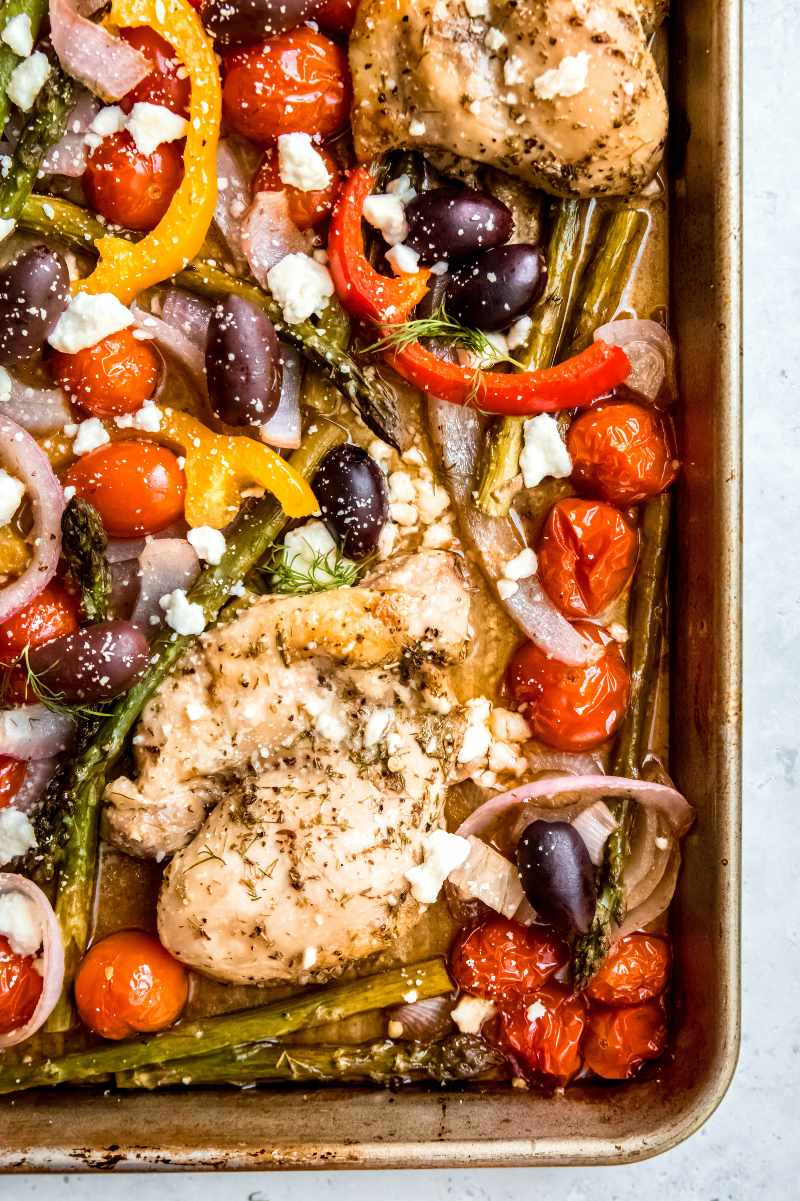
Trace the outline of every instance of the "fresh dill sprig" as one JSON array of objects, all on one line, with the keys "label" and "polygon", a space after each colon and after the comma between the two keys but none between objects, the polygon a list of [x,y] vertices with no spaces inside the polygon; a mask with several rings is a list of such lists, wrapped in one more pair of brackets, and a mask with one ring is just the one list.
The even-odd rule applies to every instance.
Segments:
[{"label": "fresh dill sprig", "polygon": [[482,331],[466,327],[449,316],[443,303],[429,316],[396,323],[390,326],[388,333],[367,348],[368,352],[402,351],[414,343],[423,339],[439,339],[450,348],[467,350],[481,360],[485,359],[493,363],[508,363],[521,369],[523,365],[509,355],[500,353],[489,337]]},{"label": "fresh dill sprig", "polygon": [[64,695],[51,689],[45,682],[42,675],[35,672],[29,660],[29,647],[25,647],[19,661],[25,672],[27,686],[39,702],[49,710],[55,713],[78,719],[102,718],[106,716],[106,710],[93,708],[89,705],[70,703],[65,700]]},{"label": "fresh dill sprig", "polygon": [[358,580],[362,567],[346,557],[338,546],[335,551],[315,552],[310,562],[296,553],[287,559],[284,547],[278,547],[268,569],[271,574],[272,591],[283,594],[301,595],[353,586]]}]

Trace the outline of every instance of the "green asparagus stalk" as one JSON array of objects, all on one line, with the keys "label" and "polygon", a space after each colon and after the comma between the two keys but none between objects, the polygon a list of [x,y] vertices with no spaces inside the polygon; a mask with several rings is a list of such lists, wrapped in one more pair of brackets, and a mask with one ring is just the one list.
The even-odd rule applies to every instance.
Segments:
[{"label": "green asparagus stalk", "polygon": [[569,343],[563,351],[562,357],[567,358],[586,348],[592,341],[595,329],[613,319],[631,274],[631,270],[640,249],[648,224],[647,214],[642,210],[624,206],[614,210],[609,219],[598,251],[587,268],[576,306],[577,319],[572,330]]},{"label": "green asparagus stalk", "polygon": [[22,131],[14,152],[10,168],[0,180],[0,218],[17,220],[28,197],[32,191],[45,156],[50,148],[61,139],[66,129],[67,121],[75,101],[76,85],[58,66],[55,58],[51,55],[51,71],[45,86],[41,89]]},{"label": "green asparagus stalk", "polygon": [[107,537],[98,511],[87,501],[75,495],[67,504],[61,519],[62,539],[62,555],[72,580],[79,592],[83,611],[87,620],[92,623],[104,621],[107,617],[111,592],[111,573],[106,557]]},{"label": "green asparagus stalk", "polygon": [[[645,742],[646,720],[651,692],[656,685],[657,662],[665,618],[667,558],[671,498],[667,492],[647,501],[644,507],[641,528],[641,552],[632,597],[630,659],[631,694],[626,718],[619,736],[611,766],[612,775],[639,778],[646,749]],[[596,910],[588,933],[577,940],[573,951],[572,972],[576,987],[582,988],[602,963],[608,949],[611,925],[621,921],[625,911],[623,884],[624,867],[629,848],[633,810],[630,800],[608,801],[618,825],[607,841],[600,877]]]},{"label": "green asparagus stalk", "polygon": [[230,1050],[251,1043],[279,1039],[300,1030],[342,1020],[353,1015],[398,1004],[411,989],[420,1000],[448,993],[453,987],[442,959],[434,958],[379,974],[311,991],[261,1007],[184,1023],[162,1033],[134,1040],[107,1044],[34,1063],[17,1063],[0,1069],[0,1095],[36,1087],[89,1080],[112,1073],[122,1073],[149,1066],[158,1067]]},{"label": "green asparagus stalk", "polygon": [[[20,15],[27,15],[30,21],[32,36],[36,42],[43,19],[48,10],[48,0],[7,0],[0,8],[0,31],[4,30],[13,18]],[[13,72],[22,59],[7,45],[3,42],[0,46],[0,130],[4,127],[8,119],[10,105],[6,90]]]},{"label": "green asparagus stalk", "polygon": [[280,1081],[313,1081],[330,1083],[336,1081],[365,1080],[387,1085],[397,1080],[431,1079],[442,1083],[473,1078],[505,1064],[505,1058],[481,1038],[467,1035],[455,1035],[440,1042],[428,1044],[401,1043],[389,1040],[357,1045],[301,1045],[257,1043],[191,1059],[178,1060],[163,1067],[146,1068],[115,1074],[115,1085],[122,1089],[154,1089],[174,1085],[244,1085]]}]

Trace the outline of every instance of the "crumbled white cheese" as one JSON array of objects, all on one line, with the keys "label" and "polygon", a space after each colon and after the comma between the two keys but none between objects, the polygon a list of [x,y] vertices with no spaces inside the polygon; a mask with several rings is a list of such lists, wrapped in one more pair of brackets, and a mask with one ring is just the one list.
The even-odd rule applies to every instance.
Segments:
[{"label": "crumbled white cheese", "polygon": [[23,483],[11,475],[4,469],[0,468],[0,527],[6,526],[18,509],[26,490]]},{"label": "crumbled white cheese", "polygon": [[308,255],[301,253],[291,253],[270,269],[267,275],[268,288],[281,308],[286,322],[291,325],[303,322],[313,314],[320,315],[334,292],[334,285],[328,269]]},{"label": "crumbled white cheese", "polygon": [[419,270],[419,253],[402,242],[394,245],[385,255],[395,274],[416,274]]},{"label": "crumbled white cheese", "polygon": [[225,535],[219,530],[209,526],[199,526],[188,530],[187,539],[195,550],[199,558],[213,565],[218,565],[223,557],[226,547]]},{"label": "crumbled white cheese", "polygon": [[468,14],[472,18],[489,18],[491,11],[490,0],[464,0],[464,4]]},{"label": "crumbled white cheese", "polygon": [[105,444],[110,442],[110,437],[105,428],[101,419],[93,417],[79,423],[72,447],[73,452],[77,457],[87,454]]},{"label": "crumbled white cheese", "polygon": [[92,294],[81,291],[74,295],[47,339],[53,348],[64,353],[74,354],[133,324],[134,319],[130,311],[111,293]]},{"label": "crumbled white cheese", "polygon": [[302,706],[314,721],[315,728],[319,735],[333,743],[340,743],[348,736],[348,726],[340,706],[337,705],[333,694],[322,695],[312,694],[303,699]]},{"label": "crumbled white cheese", "polygon": [[526,345],[533,327],[533,322],[530,316],[525,315],[519,318],[510,328],[507,335],[507,343],[509,350],[515,350]]},{"label": "crumbled white cheese", "polygon": [[522,714],[499,706],[493,708],[489,720],[491,732],[496,739],[512,743],[523,743],[532,737],[531,727]]},{"label": "crumbled white cheese", "polygon": [[135,429],[147,432],[157,432],[161,429],[163,414],[160,408],[152,401],[145,401],[142,408],[132,413],[121,415],[115,418],[115,425],[121,429]]},{"label": "crumbled white cheese", "polygon": [[297,132],[279,135],[278,142],[279,176],[282,182],[301,191],[321,191],[327,188],[330,183],[330,174],[324,159],[315,146],[309,134]]},{"label": "crumbled white cheese", "polygon": [[449,262],[445,260],[439,260],[430,267],[431,274],[435,276],[442,276],[448,273],[449,267]]},{"label": "crumbled white cheese", "polygon": [[491,744],[491,735],[488,727],[491,705],[485,698],[476,698],[466,703],[467,724],[458,758],[459,763],[470,764],[485,758]]},{"label": "crumbled white cheese", "polygon": [[30,17],[27,13],[19,13],[8,21],[0,34],[0,38],[7,45],[21,58],[27,58],[33,50],[34,40]]},{"label": "crumbled white cheese", "polygon": [[524,60],[519,56],[513,54],[509,56],[504,65],[503,72],[504,81],[507,85],[512,86],[524,82]]},{"label": "crumbled white cheese", "polygon": [[15,808],[0,809],[0,867],[36,847],[37,843],[33,827],[27,815]]},{"label": "crumbled white cheese", "polygon": [[384,560],[390,557],[394,550],[398,535],[398,526],[391,520],[386,522],[381,530],[378,540],[377,550],[379,559]]},{"label": "crumbled white cheese", "polygon": [[138,151],[144,155],[152,155],[161,144],[178,140],[186,136],[188,125],[186,119],[162,105],[145,102],[137,102],[133,106],[127,119],[126,126],[133,139]]},{"label": "crumbled white cheese", "polygon": [[0,895],[0,935],[6,938],[13,953],[25,957],[35,956],[42,944],[42,924],[36,906],[32,900],[21,892],[7,892]]},{"label": "crumbled white cheese", "polygon": [[447,489],[424,477],[420,477],[416,483],[416,503],[420,519],[424,525],[428,525],[438,520],[449,506],[449,495]]},{"label": "crumbled white cheese", "polygon": [[545,477],[566,478],[572,473],[572,461],[559,431],[557,421],[548,414],[540,414],[524,422],[524,444],[520,459],[520,466],[523,476],[524,483],[527,488],[536,487]]},{"label": "crumbled white cheese", "polygon": [[463,366],[469,366],[483,369],[491,366],[498,361],[508,356],[508,344],[505,336],[501,333],[482,331],[487,346],[479,353],[462,348],[457,349],[458,362]]},{"label": "crumbled white cheese", "polygon": [[413,137],[422,137],[426,134],[427,130],[425,123],[418,119],[413,119],[409,125],[409,134]]},{"label": "crumbled white cheese", "polygon": [[302,959],[302,968],[305,972],[309,970],[316,964],[318,955],[317,948],[313,946],[309,946],[304,949]]},{"label": "crumbled white cheese", "polygon": [[448,875],[465,861],[470,851],[470,844],[466,839],[437,828],[423,839],[423,863],[408,870],[405,875],[411,886],[411,893],[420,904],[434,904]]},{"label": "crumbled white cheese", "polygon": [[[285,534],[282,552],[282,562],[294,572],[308,577],[312,584],[321,587],[335,579],[333,571],[337,555],[337,545],[324,522],[317,520],[311,520]],[[339,557],[339,563],[350,564],[350,560]]]},{"label": "crumbled white cheese", "polygon": [[519,755],[513,745],[499,740],[494,740],[491,744],[488,757],[489,770],[497,774],[510,773],[514,775],[522,775],[528,768],[528,763],[525,757]]},{"label": "crumbled white cheese", "polygon": [[7,402],[11,399],[12,391],[12,379],[9,373],[5,367],[0,367],[0,402]]},{"label": "crumbled white cheese", "polygon": [[540,1000],[536,1000],[527,1007],[526,1014],[527,1020],[532,1023],[538,1021],[539,1018],[546,1016],[548,1011],[545,1005]]},{"label": "crumbled white cheese", "polygon": [[504,578],[500,578],[497,582],[497,590],[501,600],[508,600],[519,591],[519,584],[515,581]]},{"label": "crumbled white cheese", "polygon": [[205,628],[205,615],[202,607],[199,603],[189,601],[185,590],[178,588],[160,598],[159,605],[164,612],[167,625],[178,634],[186,636],[199,635]]},{"label": "crumbled white cheese", "polygon": [[453,527],[446,521],[432,522],[425,530],[422,543],[424,548],[436,550],[445,549],[452,545],[454,536]]},{"label": "crumbled white cheese", "polygon": [[189,701],[186,706],[186,714],[189,721],[193,723],[201,720],[208,713],[206,706],[196,701]]},{"label": "crumbled white cheese", "polygon": [[489,51],[496,53],[507,45],[507,37],[501,30],[495,27],[491,27],[487,32],[484,39],[484,44]]},{"label": "crumbled white cheese", "polygon": [[451,1018],[461,1033],[468,1034],[479,1034],[482,1027],[497,1011],[494,1002],[468,994],[463,994],[451,1013]]},{"label": "crumbled white cheese", "polygon": [[417,525],[418,519],[418,511],[415,503],[405,502],[394,502],[390,504],[390,515],[393,522],[397,525],[403,527],[412,527]]},{"label": "crumbled white cheese", "polygon": [[124,130],[127,124],[128,116],[119,105],[105,106],[98,112],[89,125],[87,132],[84,138],[85,145],[91,150],[96,149],[106,137]]},{"label": "crumbled white cheese", "polygon": [[7,97],[22,111],[28,113],[50,74],[51,68],[48,58],[43,52],[38,51],[23,59],[12,72],[6,90]]},{"label": "crumbled white cheese", "polygon": [[386,189],[387,193],[398,198],[404,206],[408,204],[417,197],[417,191],[414,187],[408,174],[403,173],[398,177],[387,184]]},{"label": "crumbled white cheese", "polygon": [[588,77],[589,61],[589,54],[583,50],[575,55],[565,55],[557,67],[548,69],[536,78],[533,85],[536,96],[543,100],[553,100],[557,97],[568,98],[577,95],[585,89]]},{"label": "crumbled white cheese", "polygon": [[389,499],[393,502],[406,502],[413,503],[416,498],[416,490],[413,479],[409,473],[403,470],[398,470],[391,473],[388,478]]},{"label": "crumbled white cheese", "polygon": [[10,218],[0,218],[0,241],[4,241],[16,227],[16,223],[14,219]]},{"label": "crumbled white cheese", "polygon": [[394,709],[386,707],[374,710],[370,715],[365,724],[363,734],[363,745],[368,748],[379,744],[383,739],[394,719]]},{"label": "crumbled white cheese", "polygon": [[667,849],[669,845],[669,839],[663,836],[657,836],[654,841],[657,848],[662,851]]},{"label": "crumbled white cheese", "polygon": [[531,548],[527,547],[505,564],[503,575],[507,579],[517,581],[528,578],[536,574],[538,563],[535,552]]},{"label": "crumbled white cheese", "polygon": [[398,194],[374,194],[367,197],[363,209],[364,219],[381,233],[385,241],[392,245],[403,243],[409,231],[403,202]]}]

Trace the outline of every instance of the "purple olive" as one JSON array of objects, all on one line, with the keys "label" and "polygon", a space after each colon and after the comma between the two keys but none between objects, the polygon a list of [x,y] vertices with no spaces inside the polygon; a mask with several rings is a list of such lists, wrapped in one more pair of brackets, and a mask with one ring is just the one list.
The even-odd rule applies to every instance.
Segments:
[{"label": "purple olive", "polygon": [[0,364],[7,365],[27,360],[41,348],[68,304],[70,289],[69,273],[62,255],[40,244],[24,251],[0,270]]},{"label": "purple olive", "polygon": [[242,45],[267,39],[302,24],[318,4],[318,0],[207,0],[202,9],[202,19],[205,30],[222,46]]},{"label": "purple olive", "polygon": [[517,864],[522,885],[529,902],[541,916],[563,930],[588,932],[595,909],[595,872],[585,843],[573,826],[566,822],[537,820],[525,828],[517,847]]},{"label": "purple olive", "polygon": [[541,250],[534,245],[520,243],[485,251],[457,267],[451,276],[447,291],[446,302],[448,313],[464,325],[490,332],[505,329],[518,317],[527,312],[543,293],[547,275],[545,258]]},{"label": "purple olive", "polygon": [[388,517],[388,496],[384,475],[377,463],[359,446],[348,443],[331,450],[323,460],[312,482],[312,487],[324,519],[334,537],[338,540],[345,554],[359,561],[377,550],[379,537]]},{"label": "purple olive", "polygon": [[260,308],[241,297],[230,296],[214,307],[209,324],[205,356],[208,388],[213,410],[224,423],[236,427],[260,425],[268,421],[277,408],[280,396],[282,377],[280,345],[273,325]]},{"label": "purple olive", "polygon": [[148,664],[149,650],[145,635],[137,626],[125,621],[106,621],[82,629],[30,650],[27,661],[46,692],[71,704],[108,701],[126,691],[144,672]]},{"label": "purple olive", "polygon": [[405,242],[419,253],[421,263],[430,265],[438,261],[463,258],[483,249],[500,246],[507,242],[513,231],[513,217],[510,209],[502,202],[490,194],[466,187],[446,186],[422,193],[406,206],[406,219],[410,228]]}]

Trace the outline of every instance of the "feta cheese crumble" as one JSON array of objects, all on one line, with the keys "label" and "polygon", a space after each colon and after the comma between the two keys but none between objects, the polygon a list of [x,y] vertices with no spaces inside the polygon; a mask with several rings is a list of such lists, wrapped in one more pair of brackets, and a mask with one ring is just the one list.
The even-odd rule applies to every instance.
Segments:
[{"label": "feta cheese crumble", "polygon": [[484,44],[489,51],[497,53],[507,45],[507,37],[503,32],[495,27],[491,27],[487,32],[484,39]]},{"label": "feta cheese crumble", "polygon": [[418,119],[413,119],[409,125],[409,134],[413,137],[423,137],[427,131],[427,128],[424,122]]},{"label": "feta cheese crumble", "polygon": [[313,946],[309,946],[304,949],[302,957],[302,968],[305,972],[309,970],[316,964],[318,955],[317,948]]},{"label": "feta cheese crumble", "polygon": [[589,61],[589,54],[581,50],[578,54],[564,56],[557,67],[548,69],[536,78],[533,85],[536,96],[543,100],[553,100],[558,97],[568,98],[577,95],[585,89],[588,77]]},{"label": "feta cheese crumble", "polygon": [[221,561],[226,548],[226,539],[221,531],[209,526],[201,526],[190,529],[187,534],[187,539],[196,552],[199,558],[213,565],[218,565]]},{"label": "feta cheese crumble", "polygon": [[7,45],[21,58],[27,58],[33,50],[34,41],[30,17],[27,13],[19,13],[8,21],[0,34],[0,39]]},{"label": "feta cheese crumble", "polygon": [[423,863],[406,871],[405,876],[411,886],[411,893],[420,904],[433,904],[437,899],[443,885],[450,873],[465,861],[470,851],[470,843],[465,839],[441,829],[433,831],[423,839]]},{"label": "feta cheese crumble", "polygon": [[330,182],[330,175],[324,159],[315,146],[309,134],[300,132],[279,135],[278,142],[279,176],[282,182],[301,191],[321,191],[327,188]]},{"label": "feta cheese crumble", "polygon": [[464,4],[468,14],[472,18],[489,18],[491,10],[490,5],[490,0],[464,0]]},{"label": "feta cheese crumble", "polygon": [[536,1021],[547,1014],[547,1008],[540,1000],[536,1000],[529,1005],[526,1011],[527,1020],[532,1023]]},{"label": "feta cheese crumble", "polygon": [[91,150],[96,149],[106,137],[124,130],[127,124],[128,116],[119,105],[104,107],[98,112],[89,125],[87,132],[84,138],[85,145]]},{"label": "feta cheese crumble", "polygon": [[407,205],[417,197],[417,191],[414,187],[408,174],[404,173],[387,184],[386,189],[387,193],[396,197],[400,200],[403,205]]},{"label": "feta cheese crumble", "polygon": [[4,469],[0,468],[0,527],[6,526],[18,509],[26,490],[24,484],[9,473]]},{"label": "feta cheese crumble", "polygon": [[29,112],[51,71],[49,60],[43,52],[38,51],[23,59],[12,72],[6,91],[8,98],[23,112]]},{"label": "feta cheese crumble", "polygon": [[381,233],[385,241],[392,245],[402,244],[409,231],[405,216],[405,210],[403,202],[397,194],[376,194],[367,196],[363,210],[364,219]]},{"label": "feta cheese crumble", "polygon": [[301,253],[290,253],[270,269],[267,275],[268,288],[281,308],[286,322],[291,325],[303,322],[313,314],[320,315],[334,292],[334,286],[329,270],[308,255]]},{"label": "feta cheese crumble", "polygon": [[419,253],[403,243],[397,243],[387,252],[385,257],[396,274],[416,274],[419,270]]},{"label": "feta cheese crumble", "polygon": [[566,478],[572,473],[572,461],[559,431],[557,421],[548,414],[540,414],[524,422],[524,442],[520,460],[520,466],[526,488],[536,487],[545,477]]},{"label": "feta cheese crumble", "polygon": [[526,315],[519,318],[510,328],[507,335],[507,343],[509,350],[513,350],[518,349],[526,345],[531,333],[533,326],[532,318]]},{"label": "feta cheese crumble", "polygon": [[33,827],[27,815],[15,808],[0,809],[0,867],[25,854],[30,850],[36,847],[37,843]]},{"label": "feta cheese crumble", "polygon": [[[312,520],[288,532],[284,538],[282,553],[282,563],[298,576],[307,578],[310,591],[318,590],[336,582],[343,567],[354,568],[355,564],[349,559],[338,554],[337,544],[323,521]],[[338,563],[339,573],[334,572]]]},{"label": "feta cheese crumble", "polygon": [[458,758],[458,763],[469,764],[485,758],[488,753],[491,743],[491,734],[488,726],[491,710],[491,703],[486,697],[479,697],[468,701],[465,707],[467,716],[467,724]]},{"label": "feta cheese crumble", "polygon": [[461,1033],[468,1034],[479,1034],[482,1027],[488,1020],[496,1014],[497,1010],[493,1001],[477,997],[470,994],[463,994],[451,1013],[451,1018]]},{"label": "feta cheese crumble", "polygon": [[179,588],[160,598],[159,605],[164,612],[166,624],[178,634],[186,636],[199,635],[205,628],[205,615],[202,607],[199,603],[189,601],[185,590]]},{"label": "feta cheese crumble", "polygon": [[111,293],[90,294],[86,292],[78,292],[73,297],[48,338],[50,345],[56,350],[69,354],[74,354],[133,324],[134,319],[130,311]]},{"label": "feta cheese crumble", "polygon": [[178,140],[186,136],[188,121],[164,106],[147,102],[138,102],[133,105],[125,126],[133,139],[138,151],[144,155],[152,155],[161,144]]},{"label": "feta cheese crumble", "polygon": [[87,454],[105,444],[110,442],[110,438],[101,420],[97,416],[80,422],[77,428],[77,432],[72,445],[73,452],[77,457]]},{"label": "feta cheese crumble", "polygon": [[134,429],[154,433],[161,429],[163,414],[160,408],[152,401],[145,401],[142,408],[132,413],[123,414],[115,418],[115,424],[120,429]]},{"label": "feta cheese crumble", "polygon": [[0,241],[5,240],[15,228],[16,224],[15,220],[11,218],[0,218]]},{"label": "feta cheese crumble", "polygon": [[506,563],[503,574],[506,579],[517,581],[528,578],[536,574],[538,567],[537,556],[531,548],[526,547]]},{"label": "feta cheese crumble", "polygon": [[25,957],[35,956],[42,944],[42,925],[34,902],[21,892],[7,892],[0,895],[0,934],[6,938],[13,953]]},{"label": "feta cheese crumble", "polygon": [[513,54],[509,56],[504,65],[503,72],[504,82],[510,86],[516,85],[524,82],[524,61],[518,56]]}]

